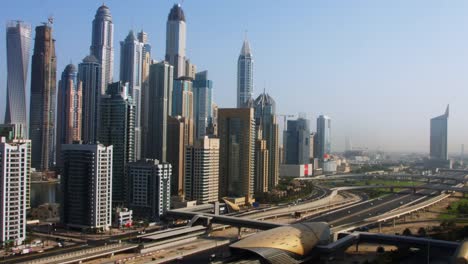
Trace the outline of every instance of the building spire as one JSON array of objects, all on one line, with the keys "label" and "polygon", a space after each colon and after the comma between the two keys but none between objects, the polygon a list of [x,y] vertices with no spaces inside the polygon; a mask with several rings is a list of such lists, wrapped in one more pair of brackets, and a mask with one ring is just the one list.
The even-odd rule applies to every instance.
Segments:
[{"label": "building spire", "polygon": [[449,115],[449,104],[448,104],[445,112],[445,115],[448,119]]}]

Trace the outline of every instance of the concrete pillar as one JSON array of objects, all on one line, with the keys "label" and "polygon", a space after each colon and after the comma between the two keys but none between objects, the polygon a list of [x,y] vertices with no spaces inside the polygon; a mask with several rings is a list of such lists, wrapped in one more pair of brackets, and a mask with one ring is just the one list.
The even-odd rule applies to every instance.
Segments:
[{"label": "concrete pillar", "polygon": [[241,231],[242,227],[238,227],[238,239],[241,239]]},{"label": "concrete pillar", "polygon": [[393,228],[395,228],[396,224],[396,218],[393,218]]},{"label": "concrete pillar", "polygon": [[379,224],[379,233],[383,232],[382,231],[382,222],[377,223]]},{"label": "concrete pillar", "polygon": [[359,252],[359,242],[357,242],[355,246],[355,252]]}]

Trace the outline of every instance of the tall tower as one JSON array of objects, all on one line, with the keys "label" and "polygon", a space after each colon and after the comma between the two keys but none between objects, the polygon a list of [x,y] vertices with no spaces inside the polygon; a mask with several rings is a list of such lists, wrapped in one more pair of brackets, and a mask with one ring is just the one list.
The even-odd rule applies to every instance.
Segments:
[{"label": "tall tower", "polygon": [[145,140],[146,154],[147,158],[157,159],[163,162],[167,162],[167,130],[168,116],[172,115],[172,101],[173,79],[173,67],[169,63],[164,61],[150,66],[149,83],[149,101],[152,102],[149,106],[148,117],[148,132]]},{"label": "tall tower", "polygon": [[149,68],[151,64],[151,46],[148,42],[148,36],[146,32],[142,31],[138,33],[138,38],[139,42],[143,44],[142,61],[141,74],[141,112],[140,110],[141,116],[141,155],[143,158],[146,157],[146,148],[144,147],[146,144],[145,139],[146,141],[148,130],[148,114],[150,101],[149,100]]},{"label": "tall tower", "polygon": [[62,144],[71,144],[75,141],[81,140],[82,118],[82,87],[81,83],[77,78],[77,68],[72,64],[68,64],[62,74],[59,84],[57,110],[57,121],[56,136],[57,134],[56,142],[57,164],[61,165],[60,153]]},{"label": "tall tower", "polygon": [[30,175],[30,157],[31,145],[30,140],[17,140],[7,141],[5,137],[1,137],[0,142],[0,187],[2,191],[0,193],[0,215],[1,219],[0,224],[0,242],[2,243],[10,241],[14,241],[14,245],[20,245],[26,238],[26,210],[29,205]]},{"label": "tall tower", "polygon": [[172,103],[172,115],[177,117],[177,115],[181,116],[185,119],[186,129],[187,133],[185,139],[185,143],[190,145],[194,143],[193,142],[195,136],[194,129],[194,117],[193,112],[194,108],[193,89],[193,84],[191,79],[186,77],[181,77],[181,78],[174,80],[173,86]]},{"label": "tall tower", "polygon": [[130,31],[125,40],[121,42],[120,72],[120,80],[129,85],[129,91],[132,96],[135,106],[135,156],[138,161],[141,155],[141,106],[142,66],[143,44],[138,41],[135,36],[133,31]]},{"label": "tall tower", "polygon": [[185,16],[180,4],[175,4],[170,11],[168,18],[166,29],[166,53],[165,58],[174,68],[174,78],[178,78],[187,75],[185,74],[186,64],[186,23]]},{"label": "tall tower", "polygon": [[[256,136],[259,139],[263,139],[266,143],[266,148],[268,151],[268,176],[265,181],[267,184],[267,190],[271,191],[278,184],[279,178],[279,165],[280,161],[279,152],[279,126],[276,117],[276,103],[272,97],[264,92],[258,96],[254,103],[255,118],[257,129],[261,134]],[[261,149],[263,143],[258,143],[260,148]]]},{"label": "tall tower", "polygon": [[437,160],[448,160],[448,152],[447,148],[448,136],[448,127],[449,109],[448,105],[444,114],[440,116],[432,118],[430,122],[430,158]]},{"label": "tall tower", "polygon": [[220,160],[219,185],[221,198],[226,196],[233,197],[253,197],[254,191],[254,170],[255,134],[255,126],[254,113],[252,108],[246,108],[236,109],[233,108],[229,109],[219,109],[218,130],[220,141]]},{"label": "tall tower", "polygon": [[83,59],[83,62],[78,65],[78,78],[82,85],[82,93],[83,97],[82,110],[82,138],[85,143],[96,143],[99,129],[100,108],[101,86],[101,66],[98,61],[92,54]]},{"label": "tall tower", "polygon": [[331,121],[330,117],[324,115],[320,115],[317,119],[317,132],[315,136],[314,149],[315,152],[314,157],[319,159],[323,161],[325,154],[330,154],[331,150]]},{"label": "tall tower", "polygon": [[213,104],[212,90],[213,82],[208,79],[208,71],[204,71],[196,74],[195,80],[193,84],[194,103],[194,107],[195,133],[197,139],[203,139],[206,134],[207,129],[209,125],[213,123],[213,119],[212,102]]},{"label": "tall tower", "polygon": [[6,33],[7,57],[7,85],[6,108],[4,123],[7,124],[18,124],[23,126],[23,130],[26,134],[21,136],[27,138],[26,90],[27,77],[30,57],[31,41],[31,25],[20,21],[11,21],[7,23]]},{"label": "tall tower", "polygon": [[114,60],[113,37],[113,24],[111,15],[110,10],[107,6],[103,5],[98,8],[95,17],[92,23],[92,41],[90,49],[90,54],[96,57],[99,63],[102,67],[101,76],[101,94],[104,95],[107,89],[107,85],[113,81],[113,64]]},{"label": "tall tower", "polygon": [[113,175],[112,167],[113,163],[113,146],[109,146],[90,144],[64,144],[61,155],[64,162],[63,175],[61,182],[63,198],[63,202],[61,206],[61,221],[69,227],[99,231],[105,231],[109,229],[111,224],[112,195]]},{"label": "tall tower", "polygon": [[252,100],[253,92],[253,57],[250,46],[249,42],[245,39],[238,59],[237,84],[237,108],[245,107],[245,104]]},{"label": "tall tower", "polygon": [[30,130],[29,135],[32,142],[32,167],[40,171],[47,171],[54,163],[55,116],[56,98],[56,66],[55,41],[52,36],[52,29],[49,23],[35,28],[36,33],[34,47],[34,52],[32,57],[31,84],[30,113]]},{"label": "tall tower", "polygon": [[104,145],[113,146],[113,187],[113,205],[120,205],[125,204],[127,187],[128,182],[125,175],[125,167],[127,163],[135,161],[134,147],[135,133],[135,129],[134,125],[135,119],[135,108],[134,103],[129,93],[127,85],[120,82],[116,82],[109,85],[106,94],[101,100],[99,141]]}]

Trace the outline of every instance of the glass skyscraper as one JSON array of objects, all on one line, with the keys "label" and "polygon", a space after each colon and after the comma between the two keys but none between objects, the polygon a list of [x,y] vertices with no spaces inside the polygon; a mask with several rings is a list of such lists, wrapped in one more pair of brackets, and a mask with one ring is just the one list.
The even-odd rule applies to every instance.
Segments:
[{"label": "glass skyscraper", "polygon": [[83,101],[82,104],[82,138],[85,143],[96,143],[99,129],[99,123],[100,115],[99,117],[101,90],[101,66],[98,60],[92,54],[83,59],[83,62],[78,65],[78,77],[82,84]]},{"label": "glass skyscraper", "polygon": [[196,136],[197,139],[203,139],[206,134],[206,130],[208,126],[212,123],[213,114],[212,107],[212,102],[213,94],[212,90],[213,82],[208,79],[208,71],[204,71],[196,74],[195,80],[193,84],[194,102],[194,113]]},{"label": "glass skyscraper", "polygon": [[286,139],[285,162],[287,164],[308,164],[310,161],[310,124],[309,120],[301,118],[296,119],[298,120],[288,120],[287,124]]},{"label": "glass skyscraper", "polygon": [[237,84],[237,108],[245,107],[245,104],[252,100],[253,92],[253,56],[251,51],[249,41],[245,40],[242,47],[241,52],[238,59]]},{"label": "glass skyscraper", "polygon": [[320,115],[317,119],[317,132],[315,136],[314,149],[315,152],[313,156],[319,159],[323,161],[325,154],[330,154],[331,150],[331,121],[330,117],[324,115]]},{"label": "glass skyscraper", "polygon": [[[26,87],[28,70],[30,57],[31,41],[31,25],[20,21],[11,21],[7,23],[6,33],[7,57],[7,92],[6,101],[5,124],[17,124],[22,126],[21,130],[27,133],[26,96]],[[27,137],[27,135],[22,135],[22,137]]]},{"label": "glass skyscraper", "polygon": [[447,106],[446,111],[443,115],[436,117],[432,118],[430,122],[430,158],[436,160],[448,160],[448,152],[447,148],[448,136],[448,124],[449,110],[449,106]]},{"label": "glass skyscraper", "polygon": [[166,29],[166,53],[165,58],[174,68],[174,78],[178,78],[184,76],[186,76],[185,72],[186,62],[186,21],[185,16],[180,4],[175,4],[170,11],[167,22]]}]

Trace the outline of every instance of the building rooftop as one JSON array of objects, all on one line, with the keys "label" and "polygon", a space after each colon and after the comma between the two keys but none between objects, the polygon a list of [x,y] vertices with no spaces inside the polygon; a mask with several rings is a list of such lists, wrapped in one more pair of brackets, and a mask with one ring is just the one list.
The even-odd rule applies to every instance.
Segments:
[{"label": "building rooftop", "polygon": [[169,15],[168,16],[168,21],[186,21],[184,13],[180,5],[181,4],[174,4],[174,5],[170,11]]}]

